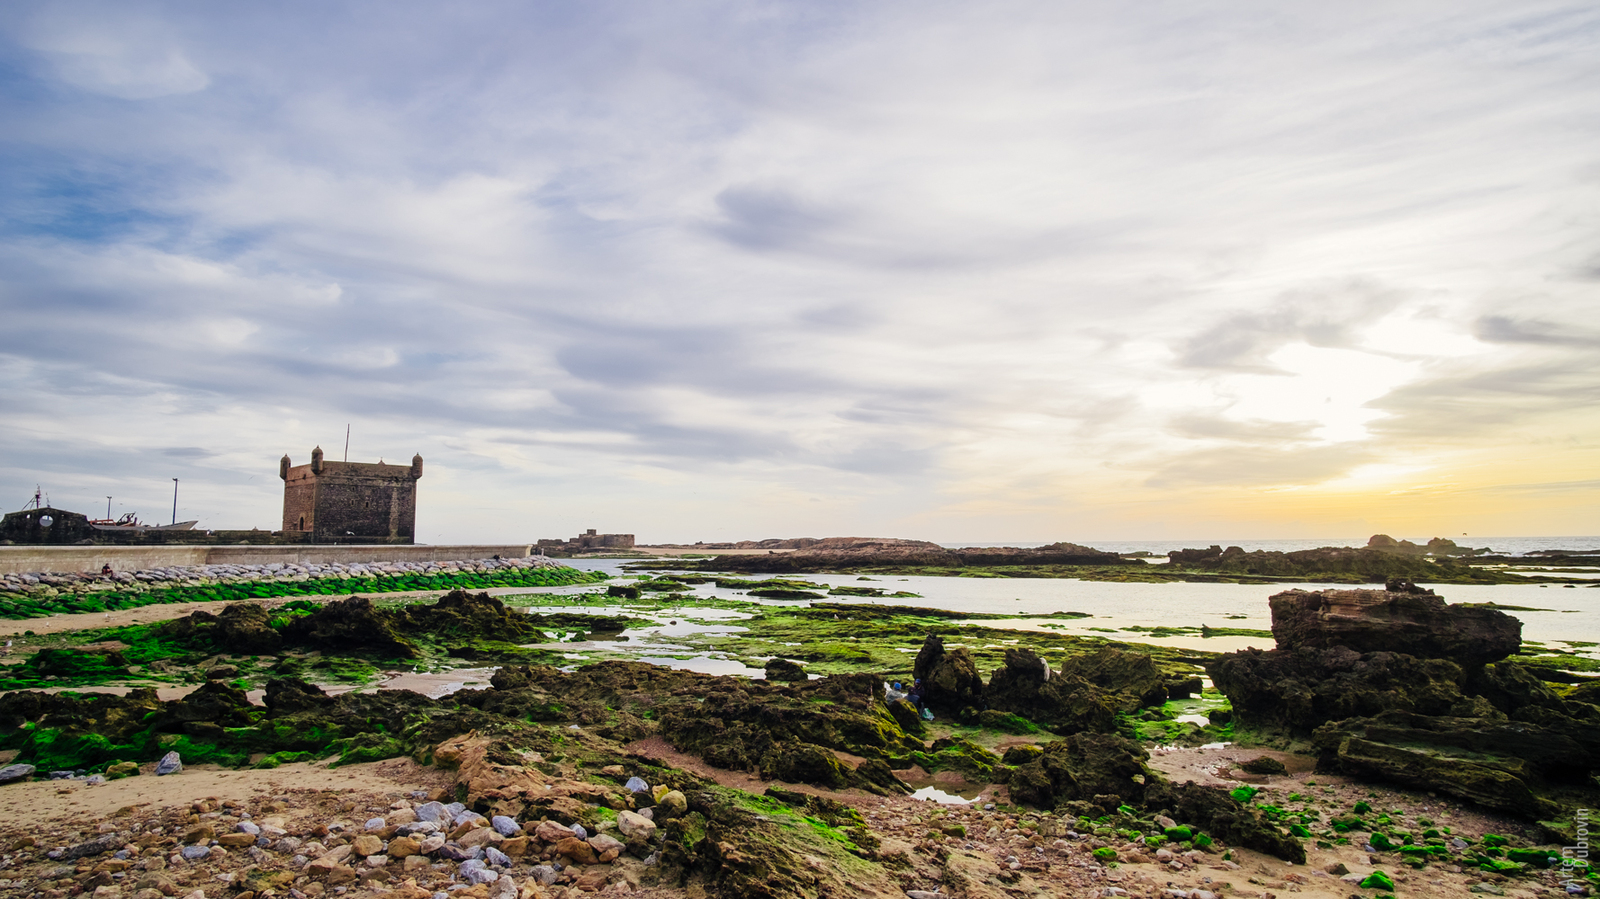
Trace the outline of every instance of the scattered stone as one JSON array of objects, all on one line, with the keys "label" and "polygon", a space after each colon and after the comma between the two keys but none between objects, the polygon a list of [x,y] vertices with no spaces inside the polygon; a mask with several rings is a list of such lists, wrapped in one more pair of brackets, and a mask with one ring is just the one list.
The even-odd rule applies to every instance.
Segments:
[{"label": "scattered stone", "polygon": [[493,883],[500,879],[501,874],[487,868],[482,861],[475,859],[468,859],[461,864],[459,871],[460,876],[470,884],[484,884]]},{"label": "scattered stone", "polygon": [[626,782],[625,787],[628,791],[636,793],[641,792],[648,792],[650,788],[648,783],[640,777],[633,776]]},{"label": "scattered stone", "polygon": [[682,816],[687,810],[688,806],[687,799],[681,791],[671,790],[663,795],[658,801],[656,807],[662,815],[668,818]]},{"label": "scattered stone", "polygon": [[176,751],[170,751],[164,755],[158,763],[154,774],[163,776],[182,772],[183,768],[180,754]]},{"label": "scattered stone", "polygon": [[[618,828],[629,841],[648,842],[654,838],[657,826],[653,821],[639,814],[628,811],[620,811],[618,815]],[[545,839],[542,824],[537,832],[541,839]]]},{"label": "scattered stone", "polygon": [[522,832],[521,826],[512,818],[501,815],[496,815],[491,820],[491,825],[495,831],[506,837],[516,836]]}]

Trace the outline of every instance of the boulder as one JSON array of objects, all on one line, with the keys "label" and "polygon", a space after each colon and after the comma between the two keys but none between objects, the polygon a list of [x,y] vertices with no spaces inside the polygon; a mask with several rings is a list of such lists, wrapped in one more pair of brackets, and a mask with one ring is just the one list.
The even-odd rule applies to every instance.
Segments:
[{"label": "boulder", "polygon": [[1444,658],[1469,668],[1504,659],[1519,651],[1521,640],[1521,622],[1499,610],[1462,605],[1447,605],[1443,598],[1429,593],[1395,592],[1371,590],[1328,590],[1309,592],[1296,589],[1271,596],[1272,631],[1280,650],[1323,649],[1341,646],[1360,652],[1394,652],[1429,658]]},{"label": "boulder", "polygon": [[963,647],[947,651],[941,638],[935,635],[928,635],[914,662],[914,675],[923,685],[925,705],[950,710],[953,714],[967,708],[982,708],[984,685],[971,654]]}]

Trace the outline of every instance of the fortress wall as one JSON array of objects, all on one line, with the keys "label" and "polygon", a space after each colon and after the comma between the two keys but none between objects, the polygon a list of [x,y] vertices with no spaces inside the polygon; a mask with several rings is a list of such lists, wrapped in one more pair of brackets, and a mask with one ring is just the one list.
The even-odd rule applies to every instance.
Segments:
[{"label": "fortress wall", "polygon": [[532,548],[528,544],[506,545],[299,545],[283,546],[264,545],[158,546],[0,546],[0,574],[36,572],[76,573],[98,572],[108,563],[117,571],[206,564],[262,565],[276,563],[354,563],[407,561],[418,562],[481,559],[498,555],[503,558],[529,557]]}]

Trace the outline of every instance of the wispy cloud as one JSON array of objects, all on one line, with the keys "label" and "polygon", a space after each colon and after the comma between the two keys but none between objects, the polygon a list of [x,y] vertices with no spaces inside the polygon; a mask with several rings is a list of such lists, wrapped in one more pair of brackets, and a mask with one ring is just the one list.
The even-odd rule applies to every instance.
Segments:
[{"label": "wispy cloud", "polygon": [[[822,531],[990,538],[1132,534],[1150,518],[1086,520],[1086,508],[1170,507],[1169,533],[1213,520],[1215,493],[1331,485],[1388,464],[1431,484],[1461,480],[1435,468],[1527,465],[1520,439],[1600,440],[1593,289],[1600,14],[1584,3],[1417,2],[1378,7],[1175,5],[724,3],[662,5],[377,4],[186,8],[156,4],[21,2],[0,23],[0,425],[0,497],[48,479],[86,508],[114,481],[154,509],[174,476],[200,511],[243,527],[277,518],[276,457],[355,433],[352,457],[427,455],[421,526],[428,539],[520,539],[599,525],[663,539]],[[1573,455],[1544,455],[1552,484],[1590,480]]]}]

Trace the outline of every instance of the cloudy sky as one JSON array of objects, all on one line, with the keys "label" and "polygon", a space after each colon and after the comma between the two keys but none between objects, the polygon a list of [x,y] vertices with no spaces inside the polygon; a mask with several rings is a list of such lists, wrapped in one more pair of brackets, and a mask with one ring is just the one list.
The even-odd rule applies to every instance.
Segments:
[{"label": "cloudy sky", "polygon": [[529,540],[593,527],[654,542],[869,533],[957,541],[1600,534],[1600,7],[1591,2],[915,2],[33,3],[16,0],[0,22],[0,505],[19,509],[39,484],[58,507],[167,519],[179,477],[178,515],[212,527],[278,526],[280,454],[305,463],[314,444],[359,461],[426,459],[417,529],[422,542]]}]

